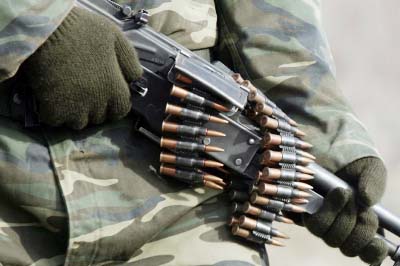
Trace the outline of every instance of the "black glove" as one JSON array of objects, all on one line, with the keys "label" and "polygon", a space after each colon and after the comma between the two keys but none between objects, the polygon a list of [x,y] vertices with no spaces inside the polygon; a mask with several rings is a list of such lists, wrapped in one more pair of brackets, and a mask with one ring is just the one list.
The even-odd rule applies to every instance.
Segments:
[{"label": "black glove", "polygon": [[136,52],[132,46],[119,30],[106,19],[78,8],[74,8],[59,27],[41,47],[30,57],[22,65],[16,76],[18,86],[24,86],[31,90],[37,103],[40,122],[53,126],[65,125],[75,129],[81,129],[90,123],[97,124],[101,123],[108,119],[119,119],[125,116],[131,109],[129,83],[139,78],[143,73]]},{"label": "black glove", "polygon": [[370,207],[378,202],[382,196],[384,191],[386,180],[386,170],[381,160],[373,157],[367,157],[355,161],[348,165],[336,174],[354,187],[356,194],[344,189],[338,188],[328,193],[323,205],[319,211],[315,214],[310,216],[304,216],[304,222],[306,226],[312,233],[321,238],[330,246],[335,247],[339,247],[343,254],[351,257],[358,256],[365,262],[371,264],[380,264],[387,255],[388,249],[385,243],[380,239],[374,238],[378,228],[378,219]]}]

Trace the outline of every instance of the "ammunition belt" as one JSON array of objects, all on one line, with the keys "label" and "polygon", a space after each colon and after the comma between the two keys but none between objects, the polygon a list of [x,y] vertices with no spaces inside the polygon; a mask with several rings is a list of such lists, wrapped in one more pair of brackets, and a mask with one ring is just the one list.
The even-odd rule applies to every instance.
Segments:
[{"label": "ammunition belt", "polygon": [[173,84],[171,95],[176,101],[168,103],[165,110],[167,116],[162,125],[162,137],[160,143],[162,150],[160,156],[160,173],[186,183],[192,186],[205,186],[213,189],[228,190],[232,203],[232,215],[228,222],[233,235],[258,243],[262,243],[283,246],[277,238],[289,238],[272,226],[273,221],[292,224],[294,221],[284,215],[289,212],[301,213],[306,211],[302,206],[307,203],[313,186],[303,182],[313,178],[313,172],[307,168],[307,164],[314,161],[316,157],[303,150],[311,148],[311,144],[300,139],[306,135],[297,127],[297,123],[291,119],[277,106],[247,80],[243,80],[239,74],[234,74],[232,79],[249,90],[248,103],[244,112],[247,118],[251,119],[260,130],[264,137],[259,148],[259,173],[250,181],[231,177],[235,175],[220,162],[210,159],[207,154],[224,152],[224,147],[209,145],[213,141],[207,141],[213,138],[224,138],[228,133],[203,127],[205,123],[227,124],[230,122],[217,114],[229,112],[229,108],[218,102],[208,93],[190,86],[190,80],[183,77],[177,77],[185,84],[184,88]]}]

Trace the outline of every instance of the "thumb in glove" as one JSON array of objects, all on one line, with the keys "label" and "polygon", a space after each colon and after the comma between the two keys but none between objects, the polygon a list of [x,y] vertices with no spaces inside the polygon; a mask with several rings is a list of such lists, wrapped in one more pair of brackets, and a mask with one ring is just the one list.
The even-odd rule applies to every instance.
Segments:
[{"label": "thumb in glove", "polygon": [[381,159],[374,157],[366,157],[357,160],[344,167],[344,168],[337,172],[338,176],[348,183],[353,186],[357,193],[357,198],[360,202],[362,204],[366,206],[371,206],[375,204],[382,198],[386,184],[387,172],[385,167]]}]

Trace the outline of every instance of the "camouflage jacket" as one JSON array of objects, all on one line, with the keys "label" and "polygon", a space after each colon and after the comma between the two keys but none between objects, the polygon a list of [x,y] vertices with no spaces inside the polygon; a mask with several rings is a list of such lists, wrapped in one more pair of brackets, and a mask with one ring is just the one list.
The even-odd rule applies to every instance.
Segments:
[{"label": "camouflage jacket", "polygon": [[[152,166],[157,159],[157,148],[132,133],[131,119],[127,118],[120,122],[89,128],[80,132],[45,128],[35,131],[26,130],[6,117],[0,117],[0,256],[3,265],[132,265],[192,265],[188,256],[180,258],[175,249],[183,251],[188,247],[210,256],[197,256],[196,263],[206,265],[232,265],[232,261],[246,261],[248,265],[260,265],[260,261],[252,250],[235,242],[224,241],[230,238],[222,225],[226,215],[219,206],[225,204],[222,194],[203,189],[187,189],[178,184],[163,179],[154,173]],[[297,120],[308,134],[308,141],[314,144],[314,153],[322,165],[334,172],[358,158],[378,155],[364,127],[352,112],[336,85],[331,54],[321,25],[319,1],[231,0],[197,0],[158,0],[154,1],[132,1],[135,9],[147,8],[152,16],[150,25],[193,50],[212,48],[213,59],[219,59],[262,89],[290,115]],[[14,1],[0,1],[0,81],[15,74],[19,65],[45,41],[71,9],[73,1]],[[214,254],[225,254],[222,260]],[[38,245],[31,242],[48,244]]]}]

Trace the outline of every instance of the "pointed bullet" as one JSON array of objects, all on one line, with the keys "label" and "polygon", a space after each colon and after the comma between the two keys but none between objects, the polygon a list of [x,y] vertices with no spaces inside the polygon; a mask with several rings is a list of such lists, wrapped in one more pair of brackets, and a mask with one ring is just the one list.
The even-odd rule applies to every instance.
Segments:
[{"label": "pointed bullet", "polygon": [[204,172],[203,178],[205,181],[209,181],[219,185],[225,186],[227,184],[223,181],[224,180],[216,176],[205,173]]},{"label": "pointed bullet", "polygon": [[[295,169],[305,174],[309,175],[313,175],[315,174],[314,171],[313,171],[307,167],[298,165],[297,164],[295,168],[297,168]],[[309,178],[312,179],[314,178]]]},{"label": "pointed bullet", "polygon": [[262,172],[262,174],[259,178],[259,180],[266,181],[278,179],[281,179],[285,181],[295,181],[293,180],[305,181],[313,179],[314,177],[308,174],[306,174],[289,169],[281,169],[269,167],[265,167]]},{"label": "pointed bullet", "polygon": [[275,185],[262,182],[261,182],[258,187],[258,192],[261,194],[269,195],[274,196],[286,198],[308,198],[312,196],[309,193],[296,189],[287,186]]},{"label": "pointed bullet", "polygon": [[301,204],[299,205],[306,204],[310,201],[309,200],[302,198],[294,198],[290,200],[292,201],[291,202],[295,204]]},{"label": "pointed bullet", "polygon": [[268,221],[276,221],[285,223],[290,224],[294,224],[293,220],[290,219],[272,212],[266,211],[268,210],[263,210],[250,204],[249,202],[245,202],[243,205],[243,211],[244,213],[252,215]]},{"label": "pointed bullet", "polygon": [[204,180],[204,186],[217,190],[224,190],[224,187],[217,184],[211,181],[208,181]]},{"label": "pointed bullet", "polygon": [[270,161],[280,163],[280,162],[285,163],[298,163],[306,165],[312,162],[314,162],[314,160],[298,155],[295,154],[295,153],[283,151],[284,152],[278,152],[270,150],[268,150],[264,152],[264,160],[266,161]]},{"label": "pointed bullet", "polygon": [[303,131],[297,128],[294,128],[293,131],[295,134],[296,135],[300,137],[305,137],[306,135],[307,134]]},{"label": "pointed bullet", "polygon": [[297,154],[304,157],[308,158],[312,160],[316,160],[316,157],[313,155],[307,152],[297,149],[296,150],[296,154]]},{"label": "pointed bullet", "polygon": [[289,239],[291,238],[287,235],[275,229],[273,234],[270,234],[276,237],[282,238],[285,239]]},{"label": "pointed bullet", "polygon": [[196,104],[200,106],[209,107],[217,110],[222,112],[226,112],[230,111],[230,109],[225,107],[224,106],[214,102],[210,101],[207,99],[194,93],[188,91],[182,88],[175,85],[174,84],[171,91],[171,95],[184,100],[193,104]]},{"label": "pointed bullet", "polygon": [[167,153],[165,152],[161,152],[160,155],[160,162],[165,163],[175,164],[177,165],[191,167],[203,167],[214,168],[221,167],[224,165],[223,164],[216,161],[201,159],[197,158],[193,158],[177,156],[174,154]]},{"label": "pointed bullet", "polygon": [[176,123],[165,121],[163,121],[162,126],[162,131],[165,132],[170,132],[180,134],[184,134],[192,136],[197,136],[199,135],[204,136],[221,137],[226,136],[224,133],[217,131],[206,129],[208,128],[192,126],[182,125]]},{"label": "pointed bullet", "polygon": [[197,171],[190,171],[178,169],[171,166],[167,166],[162,164],[160,167],[160,173],[164,175],[170,176],[182,181],[188,183],[192,185],[197,185],[202,183],[206,186],[215,189],[223,190],[225,183],[221,178],[201,172]]},{"label": "pointed bullet", "polygon": [[219,168],[225,166],[221,163],[216,161],[208,160],[204,160],[204,167],[213,168]]},{"label": "pointed bullet", "polygon": [[299,137],[302,137],[306,135],[304,132],[297,128],[292,126],[287,122],[282,120],[277,120],[266,115],[261,115],[257,117],[257,120],[260,126],[264,128],[274,129],[278,129],[278,128],[284,131],[287,131],[292,133]]},{"label": "pointed bullet", "polygon": [[303,190],[312,190],[313,188],[314,187],[310,185],[302,182],[293,182],[293,186],[298,189]]},{"label": "pointed bullet", "polygon": [[198,120],[209,121],[217,123],[227,124],[230,122],[226,120],[218,117],[217,117],[198,111],[196,111],[170,104],[167,104],[166,107],[165,111],[166,113],[180,117],[183,117],[195,120]]},{"label": "pointed bullet", "polygon": [[305,149],[309,149],[313,147],[313,145],[305,141],[298,139],[298,141],[297,141],[299,144],[299,148]]},{"label": "pointed bullet", "polygon": [[[293,188],[301,190],[306,191],[312,190],[313,188],[311,185],[301,182],[285,181],[275,179],[263,178],[264,179],[260,179],[260,183],[266,183],[276,185],[281,185],[293,187]],[[253,191],[259,191],[259,188],[256,188],[258,189]],[[287,183],[288,182],[291,184],[289,186]]]},{"label": "pointed bullet", "polygon": [[164,148],[182,150],[195,151],[216,152],[222,152],[225,150],[223,149],[218,147],[205,145],[203,144],[188,142],[179,141],[162,137],[160,142],[160,146]]},{"label": "pointed bullet", "polygon": [[206,136],[215,137],[224,137],[227,135],[224,133],[219,131],[211,130],[207,129]]},{"label": "pointed bullet", "polygon": [[290,124],[293,126],[297,127],[298,125],[298,123],[294,120],[290,118],[288,118],[289,125]]},{"label": "pointed bullet", "polygon": [[269,244],[273,245],[274,246],[281,247],[285,247],[285,245],[281,242],[276,240],[276,239],[273,238],[271,239]]},{"label": "pointed bullet", "polygon": [[228,124],[230,122],[226,120],[215,116],[211,116],[210,114],[209,119],[209,121],[212,122],[224,124]]},{"label": "pointed bullet", "polygon": [[286,204],[288,205],[288,209],[290,209],[290,211],[298,213],[304,213],[307,211],[303,208],[295,205],[290,204]]},{"label": "pointed bullet", "polygon": [[296,175],[298,178],[298,180],[303,181],[308,181],[314,179],[314,176],[307,174],[297,172]]},{"label": "pointed bullet", "polygon": [[253,230],[264,234],[282,238],[288,239],[289,237],[276,229],[271,227],[270,225],[260,220],[255,220],[244,215],[243,215],[239,217],[239,226],[243,228]]},{"label": "pointed bullet", "polygon": [[251,194],[250,198],[250,202],[254,204],[257,204],[263,206],[267,206],[273,209],[280,210],[289,211],[299,213],[303,213],[307,211],[303,208],[292,204],[285,204],[283,201],[273,200],[265,197],[259,196],[256,192]]},{"label": "pointed bullet", "polygon": [[277,215],[276,221],[281,222],[288,224],[294,224],[294,221],[293,220],[288,218],[281,215]]},{"label": "pointed bullet", "polygon": [[310,143],[306,142],[294,137],[285,136],[281,136],[276,134],[268,133],[266,133],[263,139],[264,146],[273,145],[277,146],[280,145],[292,147],[293,146],[297,148],[306,149],[313,147]]},{"label": "pointed bullet", "polygon": [[205,151],[208,152],[224,152],[224,149],[222,148],[217,147],[213,146],[205,146]]}]

